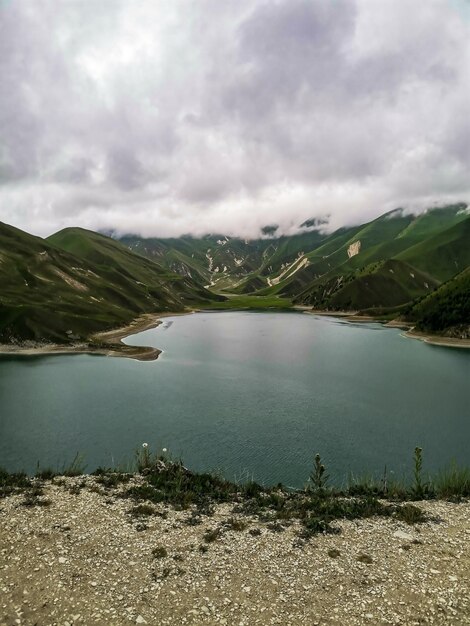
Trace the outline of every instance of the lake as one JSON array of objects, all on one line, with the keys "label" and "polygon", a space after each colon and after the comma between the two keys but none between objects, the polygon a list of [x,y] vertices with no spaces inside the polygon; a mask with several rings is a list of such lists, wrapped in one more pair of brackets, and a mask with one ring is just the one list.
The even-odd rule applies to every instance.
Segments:
[{"label": "lake", "polygon": [[349,472],[382,474],[384,467],[399,476],[410,469],[415,445],[424,448],[424,470],[435,470],[452,460],[469,464],[470,420],[470,351],[433,346],[402,337],[400,331],[375,324],[353,324],[334,319],[293,312],[208,312],[164,318],[162,325],[126,339],[127,344],[157,346],[164,351],[156,362],[139,362],[128,359],[82,355],[0,358],[0,465],[10,470],[34,471],[36,465],[58,467],[70,462],[77,451],[84,455],[88,471],[131,460],[135,449],[147,441],[151,447],[166,447],[192,469],[220,470],[227,478],[254,479],[270,484],[280,482],[290,486],[303,486],[311,469],[314,453],[319,452],[333,478],[346,478]]}]

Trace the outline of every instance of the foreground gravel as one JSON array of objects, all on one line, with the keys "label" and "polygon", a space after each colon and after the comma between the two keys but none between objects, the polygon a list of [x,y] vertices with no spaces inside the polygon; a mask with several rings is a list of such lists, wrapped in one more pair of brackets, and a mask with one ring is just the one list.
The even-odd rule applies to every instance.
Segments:
[{"label": "foreground gravel", "polygon": [[[205,533],[233,517],[231,505],[221,505],[198,525],[188,525],[188,512],[167,511],[167,518],[157,515],[136,517],[128,513],[134,503],[98,486],[92,476],[61,480],[61,484],[47,483],[41,500],[49,500],[49,506],[22,506],[24,496],[16,495],[0,500],[0,625],[114,625],[145,624],[154,625],[207,624],[247,626],[253,624],[311,625],[402,624],[470,624],[470,503],[453,504],[444,502],[418,503],[434,520],[412,527],[392,519],[373,519],[339,523],[341,534],[315,537],[306,542],[299,539],[296,523],[280,532],[252,518],[243,530],[227,529],[211,543],[204,539]],[[154,508],[165,515],[165,508]]]}]

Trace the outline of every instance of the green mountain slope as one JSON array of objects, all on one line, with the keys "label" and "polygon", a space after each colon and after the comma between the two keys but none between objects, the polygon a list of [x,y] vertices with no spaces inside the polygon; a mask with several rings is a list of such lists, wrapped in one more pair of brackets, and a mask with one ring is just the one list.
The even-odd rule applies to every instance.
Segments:
[{"label": "green mountain slope", "polygon": [[33,236],[0,222],[0,343],[26,340],[63,342],[87,338],[91,333],[126,323],[140,314],[149,312],[181,310],[188,304],[217,297],[148,260],[134,254],[117,242],[101,235],[78,229],[69,229],[46,240]]},{"label": "green mountain slope", "polygon": [[[87,338],[91,333],[124,324],[143,312],[176,311],[195,306],[209,307],[220,301],[224,309],[245,302],[282,306],[291,302],[328,310],[350,310],[389,315],[411,310],[421,328],[439,327],[437,308],[444,310],[449,327],[464,324],[467,313],[468,275],[464,270],[470,266],[470,216],[466,204],[457,204],[428,211],[416,217],[398,208],[366,224],[344,228],[328,235],[309,227],[296,235],[276,237],[272,228],[270,236],[250,241],[218,235],[195,238],[188,236],[175,239],[145,239],[133,236],[116,239],[79,228],[68,228],[44,240],[0,223],[0,343],[27,339],[63,342]],[[456,316],[452,318],[448,302],[455,304]]]},{"label": "green mountain slope", "polygon": [[469,215],[466,204],[461,203],[433,209],[416,216],[399,208],[365,224],[341,229],[329,235],[313,230],[288,237],[274,237],[247,241],[221,236],[210,236],[199,239],[187,237],[169,240],[159,239],[124,238],[122,242],[151,258],[158,258],[161,263],[173,271],[202,280],[216,292],[242,295],[279,296],[293,299],[295,303],[330,309],[353,308],[359,310],[377,309],[382,310],[397,308],[427,294],[470,263]]},{"label": "green mountain slope", "polygon": [[[417,218],[404,217],[387,214],[356,232],[353,237],[326,259],[318,260],[318,250],[309,256],[313,265],[301,271],[318,273],[312,282],[295,296],[290,285],[283,285],[277,293],[293,296],[298,302],[322,308],[334,309],[351,308],[366,310],[370,308],[393,308],[422,296],[450,277],[470,264],[470,219],[461,205],[444,209],[435,209]],[[324,274],[325,260],[331,267]],[[450,225],[439,233],[435,230]],[[394,266],[386,265],[393,260]]]},{"label": "green mountain slope", "polygon": [[470,338],[470,268],[468,268],[442,285],[434,292],[412,306],[405,317],[415,322],[417,330],[464,338]]},{"label": "green mountain slope", "polygon": [[[267,277],[274,272],[282,270],[285,264],[293,262],[299,255],[319,245],[326,237],[315,230],[311,230],[294,236],[248,240],[220,235],[210,235],[198,239],[187,236],[175,239],[141,238],[130,235],[120,238],[121,242],[132,250],[142,255],[155,260],[173,271],[200,281],[204,284],[210,285],[219,291],[225,289],[230,292],[247,293],[268,286]],[[249,285],[244,285],[245,279],[249,281]]]},{"label": "green mountain slope", "polygon": [[441,281],[446,281],[470,265],[470,216],[460,222],[441,232],[409,248],[396,257],[425,272],[434,276]]},{"label": "green mountain slope", "polygon": [[101,276],[114,284],[122,284],[124,288],[132,291],[144,289],[145,293],[150,295],[156,300],[161,299],[162,307],[167,302],[176,304],[191,304],[206,299],[216,299],[216,297],[203,288],[201,284],[187,276],[175,273],[154,261],[133,252],[119,242],[98,233],[78,228],[67,228],[47,238],[48,242],[65,251],[70,253],[92,265],[95,269],[100,271]]}]

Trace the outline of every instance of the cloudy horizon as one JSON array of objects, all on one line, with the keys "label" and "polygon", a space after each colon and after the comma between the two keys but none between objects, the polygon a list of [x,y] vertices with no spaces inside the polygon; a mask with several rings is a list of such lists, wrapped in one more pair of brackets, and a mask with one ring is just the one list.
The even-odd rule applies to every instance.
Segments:
[{"label": "cloudy horizon", "polygon": [[328,230],[369,220],[399,206],[414,210],[470,199],[470,3],[466,0],[215,0],[113,0],[91,2],[79,0],[0,0],[0,220],[43,237],[70,225],[147,236],[201,235],[212,232],[255,238],[266,224],[279,224],[279,233],[293,234],[306,219],[328,219]]}]

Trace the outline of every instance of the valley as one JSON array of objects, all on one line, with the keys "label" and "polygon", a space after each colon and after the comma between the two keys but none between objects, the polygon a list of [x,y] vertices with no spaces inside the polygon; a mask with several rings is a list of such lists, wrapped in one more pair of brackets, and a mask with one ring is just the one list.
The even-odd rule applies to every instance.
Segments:
[{"label": "valley", "polygon": [[112,237],[79,228],[66,228],[44,240],[4,224],[0,224],[0,344],[33,348],[35,344],[79,345],[80,350],[102,350],[99,333],[124,326],[143,315],[204,309],[283,309],[302,307],[334,314],[344,311],[379,320],[396,320],[421,332],[465,340],[470,336],[469,268],[470,264],[470,215],[465,202],[427,210],[417,216],[398,208],[366,224],[325,232],[325,224],[310,220],[300,226],[298,234],[276,237],[275,226],[265,228],[258,239],[248,240],[221,235],[210,235],[200,238],[185,236],[173,239],[143,238],[133,235]]}]

